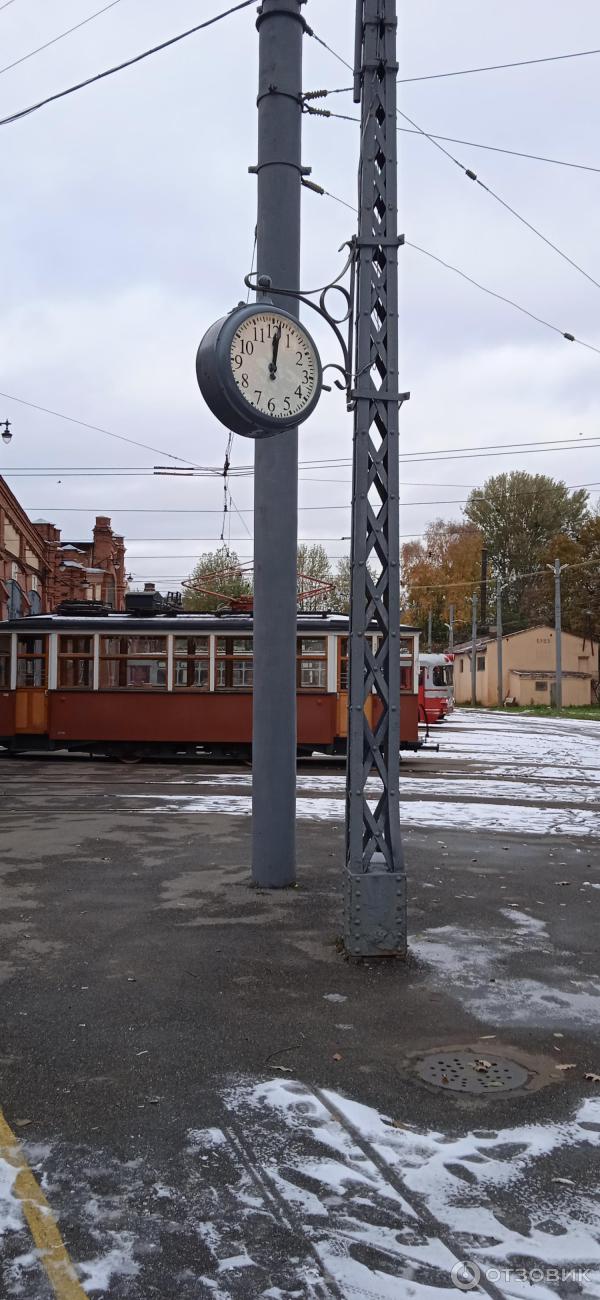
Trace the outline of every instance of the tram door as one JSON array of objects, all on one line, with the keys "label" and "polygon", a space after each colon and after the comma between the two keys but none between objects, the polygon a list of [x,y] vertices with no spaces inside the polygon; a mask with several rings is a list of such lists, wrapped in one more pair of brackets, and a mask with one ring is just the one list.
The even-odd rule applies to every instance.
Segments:
[{"label": "tram door", "polygon": [[16,733],[35,734],[43,734],[47,732],[48,699],[47,694],[47,668],[48,640],[47,636],[18,635],[17,640],[17,675],[15,721],[15,729]]}]

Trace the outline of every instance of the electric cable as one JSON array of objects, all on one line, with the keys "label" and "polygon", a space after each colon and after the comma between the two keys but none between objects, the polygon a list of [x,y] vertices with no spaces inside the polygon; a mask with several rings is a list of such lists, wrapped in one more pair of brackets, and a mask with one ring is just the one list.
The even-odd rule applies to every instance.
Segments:
[{"label": "electric cable", "polygon": [[[554,325],[525,308],[511,299],[483,285],[458,268],[450,264],[422,247],[412,243],[405,239],[404,244],[420,252],[454,272],[485,293],[502,301],[544,326],[559,334],[568,341],[579,345],[600,355],[600,348],[577,337],[570,331],[566,331]],[[356,213],[356,208],[348,202],[329,191],[323,189],[322,194]]]},{"label": "electric cable", "polygon": [[[527,152],[454,137],[450,137],[434,132],[426,132],[433,139],[502,154],[593,173],[600,174],[600,167]],[[305,112],[323,118],[328,118],[360,124],[360,117],[344,114],[329,110],[317,110],[311,109],[310,105],[305,105]],[[420,136],[424,133],[415,128],[399,126],[396,128],[400,134],[408,134]],[[323,97],[337,92],[331,91],[320,91],[319,95]]]},{"label": "electric cable", "polygon": [[0,76],[27,61],[39,53],[57,43],[69,35],[78,30],[117,5],[122,0],[111,0],[111,2],[81,21],[33,50],[1,68],[0,69]]},{"label": "electric cable", "polygon": [[227,17],[256,3],[256,0],[241,0],[236,5],[155,46],[148,49],[135,56],[41,100],[0,120],[0,126],[11,124],[38,111],[49,104],[73,94],[82,89],[128,68],[200,31],[205,29]]},{"label": "electric cable", "polygon": [[[467,167],[459,160],[435,137],[426,131],[413,119],[401,110],[396,108],[397,115],[401,117],[426,138],[455,165],[461,170],[466,177],[478,185],[521,223],[527,227],[530,231],[596,287],[600,289],[600,283],[558,246],[542,233],[540,229],[532,223],[514,208],[489,186],[484,183],[472,169]],[[330,52],[352,71],[351,65],[321,40],[317,38]]]},{"label": "electric cable", "polygon": [[[531,59],[512,61],[497,65],[486,65],[432,74],[423,74],[411,77],[397,78],[397,84],[409,84],[417,82],[448,78],[486,72],[541,64],[580,58],[600,54],[600,49],[594,48],[581,51],[572,52],[551,56],[538,57]],[[340,55],[312,30],[310,34],[331,54],[346,68],[353,72],[352,65]],[[343,93],[353,90],[353,87],[344,87],[332,93]]]}]

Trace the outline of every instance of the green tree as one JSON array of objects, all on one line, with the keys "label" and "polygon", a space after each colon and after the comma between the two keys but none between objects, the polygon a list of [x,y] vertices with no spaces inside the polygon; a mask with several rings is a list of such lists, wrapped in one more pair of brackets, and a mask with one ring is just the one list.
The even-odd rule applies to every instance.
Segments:
[{"label": "green tree", "polygon": [[[351,563],[350,556],[344,556],[337,560],[333,578],[333,588],[329,600],[329,607],[333,613],[349,614],[350,608],[351,584]],[[367,568],[373,581],[377,579],[377,569],[370,563]]]},{"label": "green tree", "polygon": [[561,563],[561,608],[563,628],[585,638],[600,640],[600,512],[586,518],[575,539],[561,533],[550,541],[544,556],[544,564],[538,575],[530,581],[524,594],[524,604],[529,621],[554,625],[554,576],[547,566],[552,565],[557,557]]},{"label": "green tree", "polygon": [[184,610],[200,612],[213,612],[227,604],[229,600],[252,596],[252,586],[248,576],[242,569],[238,555],[225,545],[214,552],[207,552],[200,556],[188,580],[194,585],[185,590],[183,598]]},{"label": "green tree", "polygon": [[331,590],[326,586],[334,581],[327,553],[323,546],[317,543],[310,545],[305,543],[299,545],[297,555],[298,589],[298,607],[308,613],[330,608],[331,603]]},{"label": "green tree", "polygon": [[464,512],[468,521],[480,530],[495,574],[506,587],[503,597],[503,606],[514,625],[525,618],[526,595],[531,579],[528,575],[540,573],[546,561],[547,548],[551,540],[558,535],[575,541],[587,517],[588,495],[583,488],[571,493],[564,483],[540,474],[532,475],[521,471],[493,476],[481,489],[471,491]]}]

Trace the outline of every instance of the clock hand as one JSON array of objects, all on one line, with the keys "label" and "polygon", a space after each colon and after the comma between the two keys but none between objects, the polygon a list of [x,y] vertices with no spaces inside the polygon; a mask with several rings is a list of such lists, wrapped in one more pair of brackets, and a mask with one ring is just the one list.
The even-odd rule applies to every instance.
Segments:
[{"label": "clock hand", "polygon": [[277,372],[277,360],[280,338],[281,340],[282,328],[281,324],[280,324],[273,338],[272,345],[272,360],[269,364],[269,370],[270,378],[274,380]]}]

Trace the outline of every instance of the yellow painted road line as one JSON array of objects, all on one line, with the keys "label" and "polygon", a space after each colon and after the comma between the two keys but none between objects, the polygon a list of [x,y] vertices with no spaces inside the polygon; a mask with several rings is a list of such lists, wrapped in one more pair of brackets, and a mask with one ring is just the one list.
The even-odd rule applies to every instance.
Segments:
[{"label": "yellow painted road line", "polygon": [[3,1159],[17,1171],[13,1189],[14,1194],[19,1200],[39,1254],[39,1260],[45,1270],[57,1300],[89,1300],[79,1282],[49,1205],[33,1174],[26,1163],[21,1145],[0,1111],[0,1159]]}]

